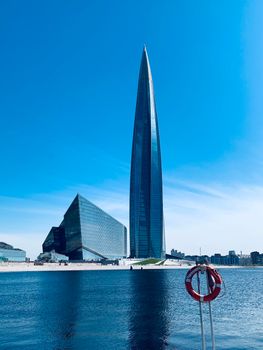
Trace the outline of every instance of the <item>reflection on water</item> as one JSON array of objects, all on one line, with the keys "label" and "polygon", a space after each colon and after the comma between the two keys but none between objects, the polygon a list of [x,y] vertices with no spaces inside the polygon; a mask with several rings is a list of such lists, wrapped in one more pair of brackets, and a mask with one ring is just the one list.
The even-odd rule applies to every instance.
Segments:
[{"label": "reflection on water", "polygon": [[[0,350],[116,350],[154,350],[158,349],[173,350],[201,350],[198,304],[187,295],[184,285],[185,270],[172,270],[95,271],[8,273],[0,274],[0,308],[1,312],[0,331]],[[213,303],[214,324],[217,350],[263,350],[263,319],[262,315],[263,301],[262,287],[263,289],[262,269],[226,269],[221,271],[226,287],[226,296],[217,298]],[[204,307],[204,316],[207,335],[209,331],[208,318],[208,308]]]},{"label": "reflection on water", "polygon": [[81,272],[77,271],[68,273],[60,272],[57,276],[53,275],[54,279],[50,282],[50,275],[48,281],[42,278],[39,284],[41,290],[46,292],[46,296],[49,300],[49,303],[44,302],[40,304],[41,306],[40,312],[37,317],[42,325],[42,333],[46,334],[47,338],[52,339],[53,346],[57,349],[71,348],[72,344],[71,341],[75,334],[75,327],[80,310],[81,280]]},{"label": "reflection on water", "polygon": [[129,328],[129,341],[130,349],[165,349],[167,345],[167,339],[169,331],[168,327],[169,321],[167,318],[167,299],[166,295],[167,291],[167,277],[164,271],[154,270],[133,270],[130,274],[130,280],[131,294],[130,305]]}]

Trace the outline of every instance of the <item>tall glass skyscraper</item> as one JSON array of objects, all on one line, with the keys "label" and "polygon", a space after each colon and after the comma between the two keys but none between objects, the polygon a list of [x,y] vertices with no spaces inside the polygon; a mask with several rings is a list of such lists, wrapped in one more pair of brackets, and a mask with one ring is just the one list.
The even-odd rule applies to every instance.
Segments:
[{"label": "tall glass skyscraper", "polygon": [[154,94],[152,77],[146,47],[143,51],[140,69],[138,87],[134,129],[133,140],[131,166],[130,189],[130,256],[136,258],[145,258],[149,257],[162,258],[165,253],[165,243],[164,230],[163,207],[162,172],[161,165],[161,157],[159,133]]}]

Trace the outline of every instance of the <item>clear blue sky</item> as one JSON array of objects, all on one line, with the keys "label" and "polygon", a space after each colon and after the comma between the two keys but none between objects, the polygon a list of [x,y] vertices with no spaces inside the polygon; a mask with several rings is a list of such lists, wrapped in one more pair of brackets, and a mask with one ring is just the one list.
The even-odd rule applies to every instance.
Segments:
[{"label": "clear blue sky", "polygon": [[[143,44],[147,45],[153,76],[159,121],[165,186],[190,188],[189,182],[205,186],[217,183],[216,187],[261,186],[262,181],[263,81],[263,43],[262,39],[263,3],[259,1],[153,1],[12,1],[0,2],[0,114],[1,118],[0,139],[1,158],[0,185],[0,207],[6,211],[0,218],[0,238],[6,239],[5,233],[15,237],[21,232],[43,232],[44,236],[48,227],[59,223],[46,218],[44,227],[39,216],[33,228],[29,221],[11,229],[8,223],[18,217],[12,199],[30,201],[45,196],[81,189],[85,186],[104,191],[128,190],[130,159],[138,74]],[[174,233],[170,233],[170,247],[175,246],[172,237],[182,236],[176,227]],[[20,209],[20,213],[27,206],[25,201]],[[192,189],[188,191],[200,193],[200,189]],[[61,214],[69,203],[65,201]],[[87,189],[85,195],[90,198]]]}]

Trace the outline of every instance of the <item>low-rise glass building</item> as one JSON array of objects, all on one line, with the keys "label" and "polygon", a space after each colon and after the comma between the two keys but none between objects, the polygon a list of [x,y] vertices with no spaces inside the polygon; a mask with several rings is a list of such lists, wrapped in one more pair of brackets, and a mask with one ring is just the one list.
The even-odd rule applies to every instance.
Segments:
[{"label": "low-rise glass building", "polygon": [[63,255],[58,253],[53,250],[49,252],[46,252],[42,253],[38,256],[37,261],[50,262],[65,262],[69,260],[68,256]]},{"label": "low-rise glass building", "polygon": [[88,260],[111,259],[122,258],[127,256],[127,231],[126,227],[101,209],[83,197],[78,194],[75,198],[66,212],[63,220],[59,227],[52,227],[43,244],[43,252],[47,252],[54,250],[58,253],[67,255],[70,260]]},{"label": "low-rise glass building", "polygon": [[23,250],[17,248],[13,248],[13,246],[5,243],[4,242],[0,242],[0,261],[20,262],[22,262],[26,261],[26,252]]}]

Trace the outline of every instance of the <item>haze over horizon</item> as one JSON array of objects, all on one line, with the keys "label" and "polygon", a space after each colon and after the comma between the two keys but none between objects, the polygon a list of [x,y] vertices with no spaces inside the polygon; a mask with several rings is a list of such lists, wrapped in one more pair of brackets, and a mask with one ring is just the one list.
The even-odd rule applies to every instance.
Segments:
[{"label": "haze over horizon", "polygon": [[113,0],[110,5],[104,0],[90,3],[80,0],[70,4],[62,1],[40,3],[14,1],[0,4],[0,37],[2,48],[0,59],[0,111],[2,126],[0,130],[1,161],[0,184],[0,240],[26,250],[32,259],[41,252],[41,245],[51,226],[58,225],[75,195],[79,193],[128,226],[128,203],[131,148],[140,59],[144,43],[147,47],[152,71],[160,132],[164,189],[164,210],[167,252],[174,248],[190,254],[199,254],[199,248],[208,255],[218,252],[225,254],[230,250],[246,253],[255,250],[263,251],[263,136],[263,43],[261,39],[261,24],[263,20],[263,4],[260,0],[231,2],[225,0],[218,3],[206,0],[202,2],[146,1],[138,3]]}]

